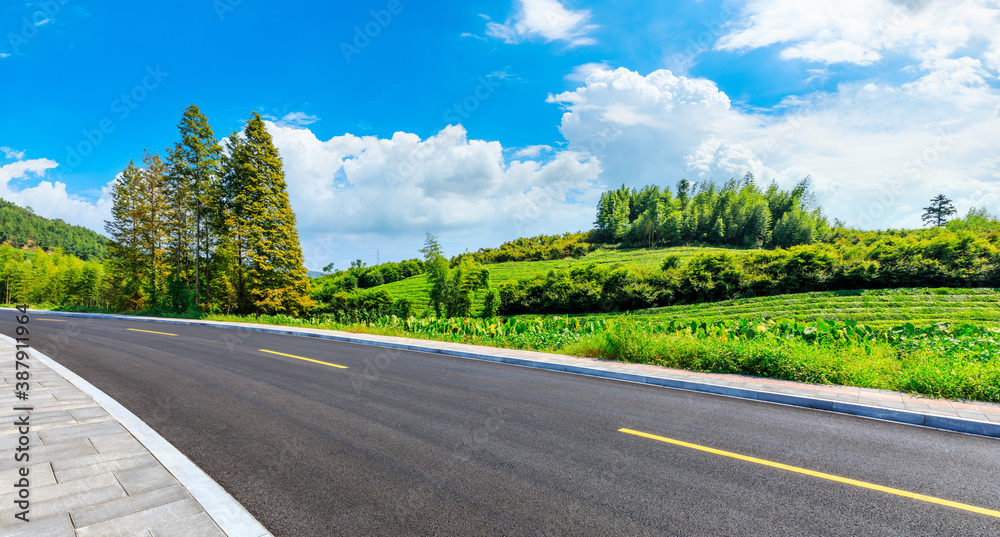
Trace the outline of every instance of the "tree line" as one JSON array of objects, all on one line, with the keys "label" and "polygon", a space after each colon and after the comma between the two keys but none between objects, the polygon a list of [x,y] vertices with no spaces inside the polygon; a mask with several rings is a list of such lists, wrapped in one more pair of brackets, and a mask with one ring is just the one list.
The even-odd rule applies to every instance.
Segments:
[{"label": "tree line", "polygon": [[29,251],[2,245],[0,249],[0,300],[6,304],[24,303],[39,304],[49,304],[62,307],[79,305],[88,306],[103,305],[109,296],[103,266],[95,260],[84,261],[58,248],[49,253],[41,249]]},{"label": "tree line", "polygon": [[194,104],[186,109],[178,126],[181,139],[166,152],[166,159],[148,152],[139,167],[131,160],[114,182],[112,217],[104,226],[111,238],[106,268],[109,285],[114,291],[112,309],[132,311],[149,308],[234,313],[307,313],[313,304],[293,213],[289,203],[281,158],[258,112],[251,115],[243,130],[230,133],[223,150],[206,118]]},{"label": "tree line", "polygon": [[675,191],[650,184],[638,190],[624,187],[602,193],[598,203],[593,242],[650,247],[698,243],[746,248],[789,247],[801,244],[809,244],[821,238],[830,227],[810,192],[810,178],[806,178],[789,191],[783,191],[773,182],[764,191],[758,187],[752,174],[748,173],[740,180],[731,180],[720,186],[710,182],[693,183],[686,180],[678,181]]},{"label": "tree line", "polygon": [[658,271],[625,265],[605,266],[593,264],[506,282],[498,286],[501,314],[584,313],[633,310],[653,307],[802,292],[911,287],[1000,287],[1000,222],[984,210],[973,208],[965,218],[951,220],[939,227],[920,230],[859,231],[840,226],[830,229],[822,242],[799,245],[786,249],[740,251],[700,254],[685,260],[676,255],[666,255]]}]

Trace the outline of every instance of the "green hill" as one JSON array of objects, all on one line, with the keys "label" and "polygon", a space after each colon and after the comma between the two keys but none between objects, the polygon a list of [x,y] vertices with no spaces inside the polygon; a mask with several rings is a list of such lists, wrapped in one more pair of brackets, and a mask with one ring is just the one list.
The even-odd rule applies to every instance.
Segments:
[{"label": "green hill", "polygon": [[8,201],[0,199],[0,244],[7,244],[16,248],[27,249],[41,248],[47,252],[61,247],[65,252],[84,260],[102,260],[106,253],[106,238],[84,227],[68,224],[59,219],[52,220],[39,216],[28,210]]},{"label": "green hill", "polygon": [[[496,286],[502,283],[546,274],[553,270],[567,270],[594,265],[609,267],[618,265],[651,270],[659,270],[665,258],[674,255],[680,256],[682,262],[698,254],[728,252],[733,253],[744,252],[744,250],[708,247],[684,247],[600,249],[590,252],[582,257],[543,261],[522,261],[491,264],[484,266],[489,270],[491,285]],[[415,306],[417,312],[424,312],[428,306],[430,285],[426,273],[372,288],[385,290],[395,299],[406,298]],[[482,293],[476,300],[475,308],[478,312],[482,307]]]}]

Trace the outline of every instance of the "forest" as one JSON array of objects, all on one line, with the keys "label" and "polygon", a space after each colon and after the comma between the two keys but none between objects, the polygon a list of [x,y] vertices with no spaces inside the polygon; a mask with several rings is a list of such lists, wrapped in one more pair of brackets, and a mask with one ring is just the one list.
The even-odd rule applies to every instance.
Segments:
[{"label": "forest", "polygon": [[68,224],[59,219],[50,220],[37,215],[28,208],[23,208],[0,198],[0,244],[6,244],[16,248],[40,248],[49,252],[60,246],[65,252],[84,260],[102,260],[106,254],[106,238],[84,227]]}]

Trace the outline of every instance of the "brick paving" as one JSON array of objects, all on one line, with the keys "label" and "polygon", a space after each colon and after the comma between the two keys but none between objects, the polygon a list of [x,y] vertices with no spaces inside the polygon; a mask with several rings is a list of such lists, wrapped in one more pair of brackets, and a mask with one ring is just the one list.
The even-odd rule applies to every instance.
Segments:
[{"label": "brick paving", "polygon": [[[119,421],[89,395],[41,361],[30,357],[30,398],[24,402],[15,398],[15,347],[6,340],[0,340],[0,374],[5,382],[0,397],[0,512],[0,537],[28,536],[61,537],[132,536],[161,537],[175,536],[206,537],[227,535],[186,487]],[[26,463],[28,471],[28,523],[14,517],[23,510],[13,502],[19,497],[16,484]],[[14,423],[27,414],[30,430],[27,434],[29,460],[20,462],[13,458],[22,436]],[[34,409],[26,412],[12,410],[20,406],[29,406]],[[250,535],[231,531],[228,535]]]}]

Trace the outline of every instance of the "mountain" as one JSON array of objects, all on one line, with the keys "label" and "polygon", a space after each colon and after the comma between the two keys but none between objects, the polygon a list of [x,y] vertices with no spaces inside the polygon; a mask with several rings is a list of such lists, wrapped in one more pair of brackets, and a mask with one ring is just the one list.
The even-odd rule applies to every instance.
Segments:
[{"label": "mountain", "polygon": [[29,208],[24,208],[0,198],[0,244],[8,244],[16,248],[28,249],[39,248],[50,251],[61,247],[65,252],[85,260],[102,260],[106,254],[106,238],[84,227],[68,224],[60,219],[51,220],[37,215]]}]

